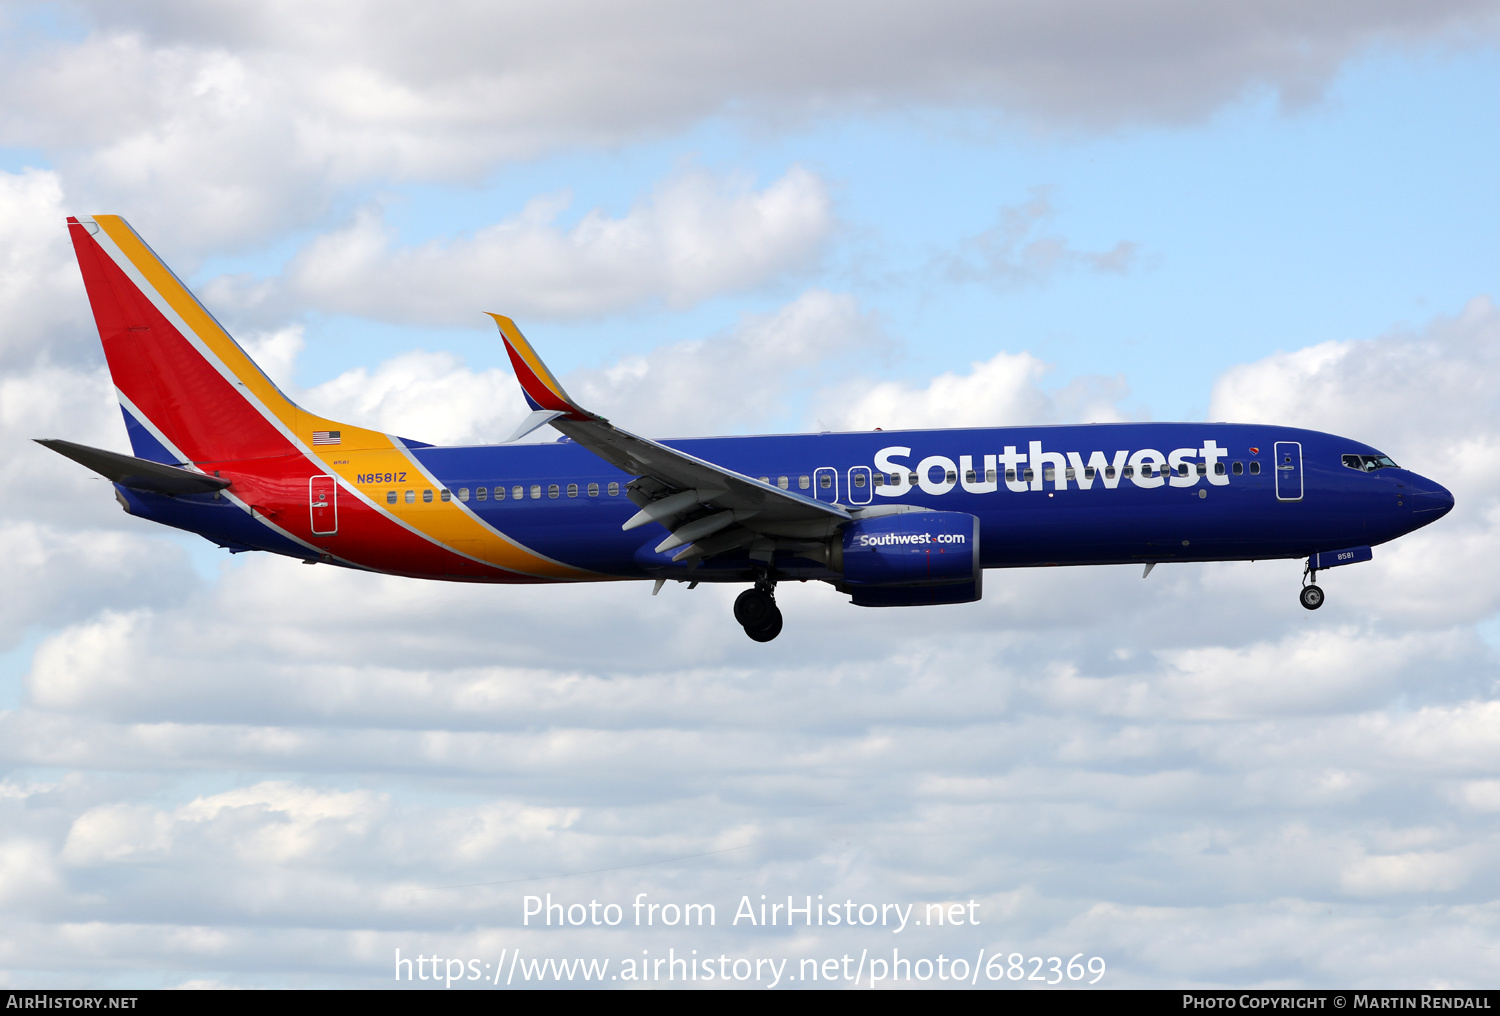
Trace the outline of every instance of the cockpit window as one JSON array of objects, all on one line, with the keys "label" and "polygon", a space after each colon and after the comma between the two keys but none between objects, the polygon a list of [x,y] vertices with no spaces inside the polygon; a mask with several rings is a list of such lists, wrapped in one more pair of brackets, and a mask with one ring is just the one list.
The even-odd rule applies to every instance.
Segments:
[{"label": "cockpit window", "polygon": [[1382,468],[1399,468],[1394,461],[1387,456],[1381,455],[1346,454],[1342,456],[1342,463],[1345,467],[1366,472],[1372,472]]}]

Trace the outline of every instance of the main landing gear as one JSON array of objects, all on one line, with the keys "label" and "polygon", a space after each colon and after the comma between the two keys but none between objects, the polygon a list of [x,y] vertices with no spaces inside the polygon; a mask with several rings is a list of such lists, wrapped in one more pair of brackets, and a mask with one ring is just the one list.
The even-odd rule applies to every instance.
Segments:
[{"label": "main landing gear", "polygon": [[734,604],[734,618],[743,626],[747,635],[756,642],[768,642],[780,635],[783,625],[783,617],[774,600],[774,581],[763,577],[754,588],[746,590],[739,595]]},{"label": "main landing gear", "polygon": [[1325,600],[1325,593],[1316,583],[1316,572],[1309,567],[1305,570],[1303,579],[1304,583],[1299,594],[1299,600],[1302,606],[1308,610],[1315,610],[1322,606]]}]

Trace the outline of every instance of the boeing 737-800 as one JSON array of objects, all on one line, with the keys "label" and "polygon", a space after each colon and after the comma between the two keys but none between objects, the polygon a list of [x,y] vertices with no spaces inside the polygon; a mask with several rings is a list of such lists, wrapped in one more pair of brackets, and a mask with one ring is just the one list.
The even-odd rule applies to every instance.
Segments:
[{"label": "boeing 737-800", "polygon": [[289,400],[121,217],[101,215],[67,221],[134,455],[54,440],[40,442],[113,480],[119,503],[132,515],[196,533],[233,552],[256,550],[372,572],[464,582],[529,583],[634,579],[748,584],[735,603],[734,616],[753,640],[770,641],[783,627],[773,593],[779,580],[824,580],[861,607],[951,604],[979,600],[985,568],[1081,565],[1180,562],[1306,558],[1300,598],[1309,610],[1322,605],[1319,570],[1371,559],[1371,548],[1435,521],[1453,507],[1451,493],[1364,443],[1324,433],[1263,424],[1151,423],[926,430],[653,440],[622,430],[571,399],[510,319],[492,314],[531,412],[510,442],[546,424],[563,434],[555,443],[440,447],[320,417]]}]

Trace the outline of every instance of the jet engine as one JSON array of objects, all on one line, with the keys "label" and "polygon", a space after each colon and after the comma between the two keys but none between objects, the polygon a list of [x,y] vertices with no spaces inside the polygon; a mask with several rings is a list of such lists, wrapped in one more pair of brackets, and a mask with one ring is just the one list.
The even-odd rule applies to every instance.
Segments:
[{"label": "jet engine", "polygon": [[902,513],[855,520],[843,527],[842,540],[833,541],[830,566],[843,574],[838,587],[861,606],[896,606],[969,602],[982,598],[979,518],[968,513],[935,511]]}]

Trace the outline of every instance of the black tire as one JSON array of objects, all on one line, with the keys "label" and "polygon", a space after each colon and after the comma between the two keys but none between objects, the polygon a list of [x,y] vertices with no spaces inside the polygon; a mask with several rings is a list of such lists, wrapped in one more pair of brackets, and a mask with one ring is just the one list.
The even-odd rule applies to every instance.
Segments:
[{"label": "black tire", "polygon": [[783,626],[783,619],[780,611],[773,603],[771,608],[773,612],[767,622],[758,627],[745,627],[746,634],[753,640],[762,643],[772,641],[781,633]]},{"label": "black tire", "polygon": [[1325,598],[1323,590],[1315,584],[1310,584],[1303,587],[1300,592],[1299,597],[1302,606],[1309,610],[1315,610],[1323,605]]},{"label": "black tire", "polygon": [[736,599],[733,612],[735,620],[748,630],[766,626],[773,614],[779,614],[773,598],[759,589],[753,588],[742,592]]}]

